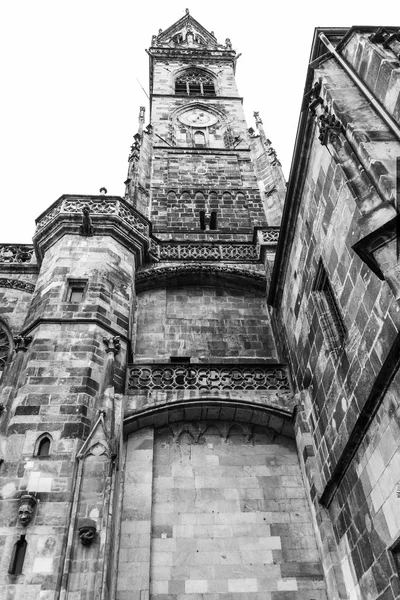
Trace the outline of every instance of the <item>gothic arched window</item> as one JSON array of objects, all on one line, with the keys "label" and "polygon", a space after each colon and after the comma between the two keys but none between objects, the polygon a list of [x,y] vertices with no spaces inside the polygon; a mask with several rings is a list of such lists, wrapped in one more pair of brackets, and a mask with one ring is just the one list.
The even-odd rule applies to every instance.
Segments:
[{"label": "gothic arched window", "polygon": [[51,440],[49,435],[44,435],[40,440],[38,444],[37,445],[37,451],[36,455],[39,457],[47,457],[51,454],[50,453]]},{"label": "gothic arched window", "polygon": [[0,320],[0,382],[7,362],[10,356],[12,348],[11,341],[11,336],[4,324]]},{"label": "gothic arched window", "polygon": [[214,80],[212,76],[204,72],[197,69],[189,69],[180,74],[175,81],[175,93],[193,96],[193,95],[210,96],[215,96],[215,89]]}]

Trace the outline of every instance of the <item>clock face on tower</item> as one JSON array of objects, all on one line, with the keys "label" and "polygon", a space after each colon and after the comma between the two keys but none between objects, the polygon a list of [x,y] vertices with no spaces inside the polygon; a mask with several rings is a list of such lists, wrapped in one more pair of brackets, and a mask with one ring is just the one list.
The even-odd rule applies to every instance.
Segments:
[{"label": "clock face on tower", "polygon": [[213,125],[218,122],[218,118],[216,116],[201,109],[193,109],[186,112],[179,116],[179,121],[186,125],[194,127],[205,127]]}]

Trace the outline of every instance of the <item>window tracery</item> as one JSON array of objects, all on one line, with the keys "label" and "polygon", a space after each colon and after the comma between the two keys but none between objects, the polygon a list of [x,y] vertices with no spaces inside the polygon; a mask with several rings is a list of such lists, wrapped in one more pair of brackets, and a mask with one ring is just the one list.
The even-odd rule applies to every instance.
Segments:
[{"label": "window tracery", "polygon": [[205,72],[197,69],[189,69],[180,74],[175,81],[175,93],[193,96],[193,95],[212,96],[216,96],[214,80],[212,76]]},{"label": "window tracery", "polygon": [[0,323],[0,382],[7,362],[10,356],[12,347],[11,344],[11,337],[4,324]]}]

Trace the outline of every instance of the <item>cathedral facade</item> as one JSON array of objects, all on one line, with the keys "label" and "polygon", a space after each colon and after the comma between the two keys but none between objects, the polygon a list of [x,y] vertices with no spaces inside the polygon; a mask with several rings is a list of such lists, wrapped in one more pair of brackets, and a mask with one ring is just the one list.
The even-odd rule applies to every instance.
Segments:
[{"label": "cathedral facade", "polygon": [[400,184],[400,39],[399,28],[320,28],[315,31],[289,182],[256,112],[254,128],[247,126],[235,78],[237,56],[229,38],[222,44],[188,13],[152,39],[150,49],[150,119],[140,107],[138,128],[130,151],[125,195],[63,195],[37,219],[33,245],[0,244],[0,597],[9,600],[393,600],[400,597],[400,333],[400,278],[398,224]]}]

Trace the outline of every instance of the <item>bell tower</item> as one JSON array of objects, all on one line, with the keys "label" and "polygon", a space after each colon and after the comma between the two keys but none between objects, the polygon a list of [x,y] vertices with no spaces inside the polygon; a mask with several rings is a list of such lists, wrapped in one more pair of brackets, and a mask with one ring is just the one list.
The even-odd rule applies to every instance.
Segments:
[{"label": "bell tower", "polygon": [[[172,26],[152,37],[152,43],[148,52],[150,59],[151,134],[152,152],[146,159],[151,163],[143,170],[152,175],[148,191],[137,194],[138,204],[152,222],[154,234],[162,239],[181,238],[200,240],[222,238],[232,235],[233,231],[247,239],[253,235],[254,227],[268,225],[254,169],[251,162],[251,140],[248,133],[242,103],[235,80],[236,53],[229,38],[222,44],[190,15],[186,8],[186,14]],[[133,201],[132,192],[127,190]]]}]

